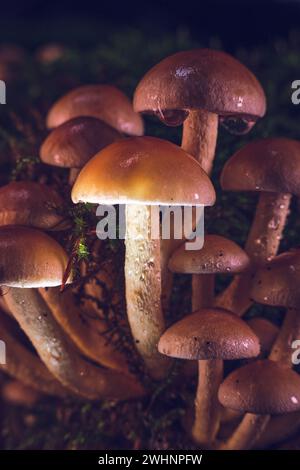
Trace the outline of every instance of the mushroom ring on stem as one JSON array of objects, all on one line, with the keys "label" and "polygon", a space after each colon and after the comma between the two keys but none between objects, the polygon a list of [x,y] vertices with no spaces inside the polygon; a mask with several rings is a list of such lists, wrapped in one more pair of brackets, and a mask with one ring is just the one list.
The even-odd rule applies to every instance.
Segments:
[{"label": "mushroom ring on stem", "polygon": [[218,363],[222,369],[222,360],[229,360],[253,357],[258,356],[260,349],[258,339],[248,325],[234,314],[223,309],[204,309],[187,316],[166,330],[159,342],[158,349],[162,354],[180,359],[197,360],[199,367],[199,379],[195,402],[195,419],[192,433],[195,440],[201,444],[209,444],[216,433],[215,427],[218,420],[212,418],[215,413],[219,414],[219,410],[214,399],[218,392],[219,382],[215,377],[220,378]]},{"label": "mushroom ring on stem", "polygon": [[121,140],[109,146],[97,154],[81,171],[72,190],[72,202],[85,202],[103,204],[126,204],[126,249],[125,272],[127,312],[131,329],[137,348],[154,378],[161,378],[166,372],[169,362],[157,352],[158,341],[165,328],[165,324],[161,304],[161,284],[160,239],[153,236],[153,227],[159,225],[159,211],[153,210],[152,206],[202,206],[215,204],[215,193],[211,182],[198,163],[179,147],[166,141],[150,137],[139,137]]},{"label": "mushroom ring on stem", "polygon": [[36,288],[60,285],[68,262],[67,254],[57,242],[44,233],[34,229],[11,225],[0,227],[0,284],[9,287],[5,295],[5,300],[11,312],[31,341],[42,360],[50,371],[62,384],[70,389],[75,393],[90,399],[123,399],[143,394],[141,386],[129,377],[118,372],[105,370],[94,366],[83,359],[75,348],[68,340],[52,315],[48,307]]},{"label": "mushroom ring on stem", "polygon": [[[239,191],[250,191],[259,192],[259,200],[253,222],[246,242],[245,249],[251,260],[254,270],[262,266],[276,256],[289,210],[291,195],[300,196],[300,142],[282,138],[270,138],[249,143],[233,155],[224,166],[221,177],[221,185],[224,190]],[[227,289],[217,298],[217,305],[230,310],[242,316],[252,303],[250,293],[252,272],[236,277]]]}]

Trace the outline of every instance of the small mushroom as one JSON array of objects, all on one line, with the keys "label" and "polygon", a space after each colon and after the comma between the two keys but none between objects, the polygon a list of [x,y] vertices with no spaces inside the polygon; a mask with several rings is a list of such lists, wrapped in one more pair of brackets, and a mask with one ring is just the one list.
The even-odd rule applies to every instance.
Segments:
[{"label": "small mushroom", "polygon": [[62,384],[70,389],[75,393],[90,399],[108,398],[123,399],[134,396],[140,396],[143,392],[141,386],[131,378],[116,371],[109,371],[95,367],[82,359],[78,352],[65,336],[36,288],[60,285],[68,262],[68,258],[62,247],[54,240],[47,235],[35,229],[11,225],[0,227],[0,284],[8,287],[4,298],[11,312],[31,341],[39,355],[50,371]]},{"label": "small mushroom", "polygon": [[297,373],[276,362],[269,360],[259,360],[233,371],[220,386],[218,396],[222,405],[229,408],[247,413],[235,432],[221,448],[234,450],[247,449],[251,448],[265,428],[269,420],[269,415],[283,414],[292,412],[300,409],[300,378]]},{"label": "small mushroom", "polygon": [[195,420],[192,433],[195,440],[201,444],[210,444],[216,434],[219,421],[214,415],[220,415],[220,408],[216,399],[218,392],[219,382],[215,380],[215,375],[219,380],[220,374],[218,366],[222,367],[222,360],[229,360],[253,357],[259,355],[259,343],[257,337],[246,323],[235,315],[225,310],[212,308],[201,310],[185,317],[181,320],[167,329],[160,339],[158,346],[159,353],[179,359],[198,360],[199,379],[195,402]]},{"label": "small mushroom", "polygon": [[12,182],[0,188],[0,225],[24,225],[46,230],[61,230],[68,227],[67,221],[63,219],[62,211],[63,201],[57,192],[52,188],[46,185],[34,182],[23,181],[21,182]]},{"label": "small mushroom", "polygon": [[[193,274],[192,311],[204,307],[211,307],[214,300],[214,283],[215,275],[223,273],[231,274],[244,272],[249,269],[250,263],[248,255],[237,244],[230,240],[218,235],[206,235],[204,241],[203,247],[199,250],[185,250],[185,244],[182,244],[172,255],[169,261],[168,267],[172,272],[189,274]],[[197,281],[201,278],[202,282]]]},{"label": "small mushroom", "polygon": [[94,117],[76,117],[56,127],[48,136],[43,143],[40,150],[40,157],[43,162],[47,164],[70,169],[69,183],[73,184],[80,170],[87,162],[92,157],[103,148],[117,140],[122,138],[122,134],[112,127],[104,122]]},{"label": "small mushroom", "polygon": [[74,203],[83,202],[102,204],[126,204],[126,249],[125,272],[127,312],[132,334],[138,350],[146,363],[153,377],[159,378],[166,372],[167,361],[157,353],[157,343],[165,328],[165,324],[161,307],[161,285],[160,240],[152,238],[151,226],[160,219],[157,212],[157,221],[150,206],[159,205],[213,205],[215,198],[215,193],[211,182],[198,163],[179,147],[166,141],[151,137],[138,137],[125,139],[110,145],[96,155],[81,171],[72,190],[72,199]]},{"label": "small mushroom", "polygon": [[[246,242],[245,249],[251,259],[254,270],[263,265],[276,255],[289,210],[291,195],[300,195],[300,142],[294,140],[281,138],[270,138],[249,143],[233,155],[224,166],[221,176],[221,185],[224,190],[260,192],[260,194],[255,216]],[[251,305],[250,291],[251,287],[251,271],[235,278],[228,288],[218,297],[218,306],[223,307],[242,315]]]},{"label": "small mushroom", "polygon": [[60,125],[73,118],[81,116],[91,116],[100,119],[123,134],[140,136],[143,135],[144,129],[143,122],[141,116],[133,111],[132,104],[125,94],[115,87],[110,85],[85,85],[73,89],[53,104],[47,115],[47,127],[51,129]]}]

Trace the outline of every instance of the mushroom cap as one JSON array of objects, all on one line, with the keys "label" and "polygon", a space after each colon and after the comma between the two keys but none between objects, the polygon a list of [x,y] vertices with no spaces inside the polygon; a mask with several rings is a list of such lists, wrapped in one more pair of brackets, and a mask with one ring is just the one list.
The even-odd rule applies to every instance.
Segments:
[{"label": "mushroom cap", "polygon": [[121,138],[122,136],[118,131],[99,119],[92,117],[76,117],[56,127],[48,136],[43,143],[40,150],[40,158],[45,163],[61,167],[74,168],[81,168],[86,164],[88,160],[103,148]]},{"label": "mushroom cap", "polygon": [[238,115],[251,116],[255,118],[264,116],[266,108],[266,101],[263,89],[253,74],[243,65],[231,56],[223,52],[209,49],[196,49],[177,53],[166,58],[149,70],[137,86],[134,97],[134,109],[139,112],[164,112],[164,110],[186,110],[203,109],[219,115]]},{"label": "mushroom cap", "polygon": [[136,137],[121,140],[112,144],[104,149],[91,159],[80,172],[72,190],[72,199],[74,203],[83,202],[109,204],[119,204],[178,205],[212,205],[215,201],[215,192],[210,180],[197,161],[178,146],[166,141],[152,137]]},{"label": "mushroom cap", "polygon": [[279,332],[279,328],[274,324],[265,318],[261,317],[254,317],[246,321],[257,336],[259,340],[261,351],[262,354],[266,354],[270,351]]},{"label": "mushroom cap", "polygon": [[251,296],[255,301],[267,305],[280,306],[288,308],[299,308],[300,304],[300,250],[291,250],[293,251],[284,253],[276,257],[265,266],[259,269],[256,273],[253,280]]},{"label": "mushroom cap", "polygon": [[63,205],[63,200],[54,189],[46,185],[34,182],[29,182],[12,182],[0,188],[0,225],[24,225],[47,230],[58,230],[66,228],[67,224],[63,220],[63,216],[59,214],[59,210]]},{"label": "mushroom cap", "polygon": [[223,190],[244,191],[258,191],[290,193],[299,196],[300,194],[300,142],[294,140],[283,138],[270,138],[255,141],[248,144],[239,150],[226,162],[221,175],[221,185]]},{"label": "mushroom cap", "polygon": [[185,317],[166,330],[161,337],[158,344],[158,349],[160,353],[173,357],[183,359],[197,360],[218,359],[230,360],[254,357],[258,355],[260,350],[258,339],[252,330],[242,319],[228,311],[221,309],[212,308],[208,309],[202,309],[192,314]]},{"label": "mushroom cap", "polygon": [[93,116],[103,121],[120,132],[130,135],[143,135],[144,129],[143,122],[141,116],[133,110],[132,105],[130,101],[125,94],[115,87],[110,85],[85,85],[73,89],[53,104],[47,115],[47,128],[54,128],[75,117],[82,116]]},{"label": "mushroom cap", "polygon": [[185,250],[185,242],[173,253],[169,261],[169,269],[173,272],[195,274],[234,273],[238,273],[246,271],[250,265],[250,260],[245,251],[232,241],[221,236],[215,235],[206,235],[204,239],[204,244],[201,250]]},{"label": "mushroom cap", "polygon": [[35,229],[13,225],[8,225],[0,227],[0,285],[4,285],[10,287],[31,288],[60,286],[68,263],[68,256],[62,247],[53,239],[44,233]]},{"label": "mushroom cap", "polygon": [[295,411],[300,409],[300,378],[298,374],[292,370],[276,362],[268,360],[259,360],[237,369],[227,376],[219,389],[218,396],[219,400],[223,406],[239,411],[257,414],[282,414]]}]

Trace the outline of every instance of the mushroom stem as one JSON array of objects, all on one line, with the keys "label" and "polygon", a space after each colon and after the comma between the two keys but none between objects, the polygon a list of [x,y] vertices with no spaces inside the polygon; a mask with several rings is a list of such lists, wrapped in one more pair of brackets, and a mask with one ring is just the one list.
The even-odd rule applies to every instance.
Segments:
[{"label": "mushroom stem", "polygon": [[[274,257],[277,253],[289,210],[291,195],[284,193],[273,193],[263,192],[260,196],[252,226],[245,246],[245,250],[249,256],[253,264],[254,269],[263,265]],[[216,306],[227,309],[241,316],[245,313],[252,304],[250,296],[252,272],[237,275],[227,289],[220,294],[216,300]]]},{"label": "mushroom stem", "polygon": [[205,275],[194,274],[192,277],[192,312],[199,310],[201,308],[205,308],[213,306],[214,296],[215,278],[214,274],[203,274]]},{"label": "mushroom stem", "polygon": [[218,129],[218,118],[217,114],[211,113],[204,110],[195,110],[189,112],[187,119],[183,122],[182,148],[196,159],[207,174],[211,173],[215,152]]},{"label": "mushroom stem", "polygon": [[112,369],[118,370],[121,372],[129,374],[128,365],[125,359],[120,352],[118,352],[108,340],[104,333],[108,328],[108,324],[99,317],[95,318],[84,315],[83,308],[76,305],[72,291],[68,289],[61,293],[59,286],[46,289],[40,289],[39,292],[50,309],[55,319],[68,336],[85,356],[98,363]]},{"label": "mushroom stem", "polygon": [[73,345],[68,341],[63,332],[53,317],[49,308],[36,289],[26,288],[10,288],[5,297],[6,302],[12,313],[33,344],[42,360],[53,375],[65,386],[77,394],[89,399],[125,399],[140,395],[144,392],[139,384],[127,376],[115,371],[108,371],[104,369],[98,368],[83,360]]},{"label": "mushroom stem", "polygon": [[289,367],[293,366],[292,360],[292,356],[293,350],[291,346],[293,341],[300,338],[300,311],[297,309],[288,309],[285,316],[283,324],[275,342],[270,352],[269,359],[280,362],[279,361]]},{"label": "mushroom stem", "polygon": [[217,398],[219,385],[223,376],[223,360],[202,360],[198,362],[199,375],[195,403],[195,419],[192,432],[195,441],[199,444],[211,444],[217,433],[219,428],[221,409]]},{"label": "mushroom stem", "polygon": [[220,445],[219,450],[247,450],[252,448],[255,443],[259,438],[265,429],[270,419],[270,415],[256,415],[251,413],[247,413],[231,437],[224,443]]},{"label": "mushroom stem", "polygon": [[151,239],[151,206],[143,205],[127,204],[126,209],[126,249],[125,272],[127,314],[133,337],[138,350],[144,360],[151,375],[156,379],[162,378],[166,372],[170,361],[158,353],[157,345],[160,337],[165,329],[165,323],[161,305],[161,275],[160,252],[160,239]]},{"label": "mushroom stem", "polygon": [[0,319],[0,338],[6,345],[6,364],[1,364],[0,369],[4,372],[17,379],[24,384],[38,391],[51,395],[62,397],[70,396],[71,393],[60,384],[52,375],[40,360],[39,358],[32,353],[18,341],[10,331],[9,324],[1,312]]},{"label": "mushroom stem", "polygon": [[69,171],[69,185],[72,186],[73,186],[73,183],[74,185],[76,179],[77,179],[78,174],[80,173],[80,169],[76,168],[71,168]]},{"label": "mushroom stem", "polygon": [[[209,175],[211,172],[215,154],[218,129],[218,114],[210,113],[204,110],[194,110],[189,112],[187,119],[183,122],[183,130],[181,147],[198,161],[205,172]],[[164,242],[165,262],[163,258],[162,268],[163,276],[162,296],[164,305],[168,305],[171,293],[173,278],[173,274],[167,269],[167,265],[170,255],[179,245],[181,241],[172,239]]]}]

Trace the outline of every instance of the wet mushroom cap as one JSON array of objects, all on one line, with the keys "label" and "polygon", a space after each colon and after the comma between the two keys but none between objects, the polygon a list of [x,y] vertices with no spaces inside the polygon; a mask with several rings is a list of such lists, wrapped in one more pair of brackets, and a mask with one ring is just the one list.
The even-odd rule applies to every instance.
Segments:
[{"label": "wet mushroom cap", "polygon": [[249,143],[244,147],[236,152],[226,163],[221,174],[221,185],[223,190],[242,191],[256,191],[289,193],[300,196],[300,188],[299,184],[300,174],[300,142],[294,140],[282,138],[271,138],[269,139],[264,139]]},{"label": "wet mushroom cap", "polygon": [[267,305],[280,306],[288,308],[299,308],[300,302],[300,250],[292,250],[291,252],[283,253],[275,258],[265,266],[257,271],[253,279],[251,295],[255,301]]},{"label": "wet mushroom cap", "polygon": [[231,115],[241,115],[253,118],[257,118],[265,115],[266,105],[265,95],[261,86],[253,74],[243,65],[238,61],[224,52],[208,49],[196,49],[177,53],[166,58],[149,70],[140,82],[135,92],[134,101],[134,109],[139,112],[152,112],[164,114],[165,111],[202,109],[222,116]]},{"label": "wet mushroom cap", "polygon": [[282,414],[300,410],[300,378],[297,373],[279,363],[268,360],[259,360],[237,369],[227,376],[219,389],[218,398],[222,405],[233,410],[257,414]]},{"label": "wet mushroom cap", "polygon": [[78,117],[70,120],[53,129],[41,146],[40,153],[41,160],[45,163],[56,166],[70,168],[81,168],[86,164],[88,160],[103,148],[123,137],[118,131],[99,119],[92,117]]},{"label": "wet mushroom cap", "polygon": [[262,354],[268,353],[271,349],[279,332],[279,328],[274,324],[265,318],[261,317],[255,317],[248,320],[247,322],[256,335],[258,337]]},{"label": "wet mushroom cap", "polygon": [[0,285],[11,287],[32,288],[57,286],[61,285],[62,281],[68,262],[68,256],[62,247],[53,239],[44,233],[35,229],[13,225],[0,227]]},{"label": "wet mushroom cap", "polygon": [[47,230],[59,230],[67,227],[67,222],[63,220],[63,216],[61,214],[61,210],[63,206],[63,200],[54,189],[46,185],[34,182],[23,181],[25,182],[12,182],[0,188],[0,225],[24,225]]},{"label": "wet mushroom cap", "polygon": [[204,239],[204,246],[199,250],[185,250],[185,242],[173,253],[169,261],[168,267],[172,272],[196,274],[233,273],[238,273],[246,271],[250,266],[250,260],[245,251],[232,241],[221,236],[215,235],[206,235]]},{"label": "wet mushroom cap", "polygon": [[246,323],[238,317],[230,312],[222,309],[212,309],[203,309],[185,317],[167,329],[161,337],[158,346],[159,352],[168,356],[183,359],[197,360],[218,359],[230,360],[254,357],[258,355],[260,350],[258,338]]},{"label": "wet mushroom cap", "polygon": [[124,139],[114,143],[104,149],[89,161],[81,171],[72,189],[72,199],[74,203],[83,202],[111,204],[175,205],[213,205],[215,201],[215,192],[210,180],[199,164],[189,155],[179,147],[167,141],[151,137],[138,137]]},{"label": "wet mushroom cap", "polygon": [[69,92],[53,104],[47,116],[47,128],[54,128],[75,117],[84,116],[92,116],[103,121],[120,132],[130,135],[143,135],[144,128],[142,119],[140,115],[133,111],[132,104],[125,94],[115,87],[110,85],[85,85],[74,89]]}]

